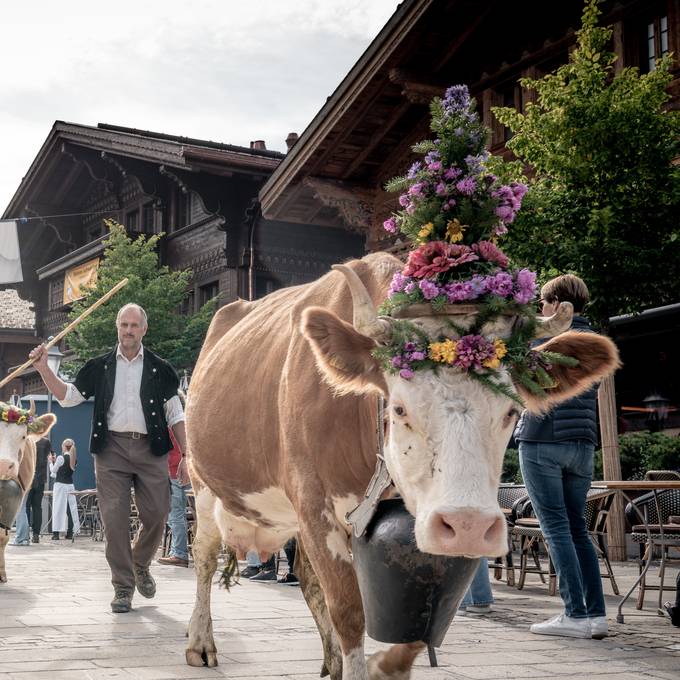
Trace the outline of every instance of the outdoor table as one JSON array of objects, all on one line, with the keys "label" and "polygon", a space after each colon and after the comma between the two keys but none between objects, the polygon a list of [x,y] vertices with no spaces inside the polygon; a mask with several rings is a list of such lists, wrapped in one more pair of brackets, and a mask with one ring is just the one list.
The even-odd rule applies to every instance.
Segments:
[{"label": "outdoor table", "polygon": [[[633,502],[626,492],[635,491],[652,491],[657,509],[657,516],[661,517],[658,502],[658,491],[674,489],[680,489],[680,480],[605,480],[605,481],[592,481],[592,487],[603,488],[615,491],[619,491],[627,502]],[[652,560],[650,555],[638,577],[629,590],[623,597],[618,607],[616,619],[618,623],[624,623],[622,608],[629,597],[638,586],[645,576],[651,565]],[[636,512],[647,535],[647,540],[651,545],[651,530],[648,520],[633,503]]]}]

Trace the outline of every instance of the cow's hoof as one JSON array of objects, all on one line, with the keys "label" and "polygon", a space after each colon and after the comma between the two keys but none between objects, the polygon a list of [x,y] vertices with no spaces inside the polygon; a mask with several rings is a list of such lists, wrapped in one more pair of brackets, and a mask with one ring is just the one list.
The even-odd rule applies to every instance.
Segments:
[{"label": "cow's hoof", "polygon": [[187,665],[198,667],[208,666],[209,667],[216,667],[218,664],[217,657],[217,653],[214,651],[209,652],[205,650],[201,652],[191,649],[186,649],[186,659]]},{"label": "cow's hoof", "polygon": [[379,663],[385,656],[385,651],[379,651],[371,656],[367,661],[368,675],[370,680],[409,680],[411,676],[410,669],[406,671],[385,672],[379,667]]}]

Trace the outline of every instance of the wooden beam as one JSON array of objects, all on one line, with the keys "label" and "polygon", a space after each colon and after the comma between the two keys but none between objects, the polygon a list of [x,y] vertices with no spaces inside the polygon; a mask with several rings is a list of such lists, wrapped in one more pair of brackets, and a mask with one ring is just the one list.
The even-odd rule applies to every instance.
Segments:
[{"label": "wooden beam", "polygon": [[389,131],[411,106],[410,101],[400,103],[402,104],[396,107],[387,121],[381,128],[379,135],[374,135],[371,142],[365,146],[362,152],[356,156],[341,174],[342,179],[347,179],[361,164],[370,154],[374,149],[382,143],[385,134]]},{"label": "wooden beam", "polygon": [[[618,440],[614,377],[610,376],[601,382],[598,392],[598,405],[602,447],[603,467],[604,480],[621,480],[622,476]],[[621,496],[617,494],[608,516],[608,532],[609,556],[612,561],[626,561],[625,531],[625,521],[623,503]]]},{"label": "wooden beam", "polygon": [[364,233],[370,228],[372,212],[371,196],[366,194],[365,190],[359,189],[334,181],[319,178],[307,177],[302,181],[304,185],[310,188],[314,193],[314,197],[324,205],[336,209],[349,228],[360,233]]}]

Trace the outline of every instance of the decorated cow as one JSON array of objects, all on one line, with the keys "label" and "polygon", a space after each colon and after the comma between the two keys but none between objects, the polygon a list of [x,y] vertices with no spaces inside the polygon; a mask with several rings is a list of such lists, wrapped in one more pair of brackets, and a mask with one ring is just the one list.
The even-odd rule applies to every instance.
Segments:
[{"label": "decorated cow", "polygon": [[[193,546],[198,590],[188,633],[187,663],[214,666],[218,662],[210,614],[210,588],[222,544],[232,547],[240,557],[253,548],[264,556],[276,551],[292,536],[298,535],[302,588],[323,640],[326,673],[334,680],[405,679],[423,643],[399,644],[364,659],[364,612],[352,559],[346,515],[363,497],[376,465],[377,396],[386,400],[384,458],[396,490],[415,519],[415,541],[421,552],[468,557],[501,555],[507,551],[506,523],[496,500],[503,455],[521,408],[540,412],[588,388],[618,366],[617,350],[609,339],[593,334],[568,332],[572,308],[564,302],[553,318],[537,318],[534,311],[535,276],[527,270],[513,270],[496,243],[518,211],[524,187],[501,183],[485,169],[484,138],[465,88],[452,88],[433,108],[435,140],[417,148],[427,155],[400,182],[402,210],[385,223],[388,230],[400,229],[415,244],[406,265],[394,256],[381,252],[341,265],[313,283],[281,290],[255,302],[238,301],[221,309],[212,321],[189,391],[187,414],[190,468],[196,492],[197,532]],[[556,336],[534,349],[533,338]]]},{"label": "decorated cow", "polygon": [[46,434],[56,422],[56,416],[50,413],[39,417],[35,416],[35,410],[32,403],[29,411],[0,402],[0,583],[7,581],[4,555],[5,547],[9,539],[9,531],[15,518],[23,497],[32,484],[34,474],[36,455],[35,441]]}]

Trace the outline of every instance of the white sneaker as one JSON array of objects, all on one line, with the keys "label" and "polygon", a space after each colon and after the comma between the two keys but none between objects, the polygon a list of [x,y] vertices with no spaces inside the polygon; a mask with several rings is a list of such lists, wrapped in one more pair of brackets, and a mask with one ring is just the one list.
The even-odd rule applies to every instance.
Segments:
[{"label": "white sneaker", "polygon": [[589,618],[591,629],[591,635],[593,639],[602,639],[608,635],[608,624],[606,616],[599,617],[591,617]]},{"label": "white sneaker", "polygon": [[561,636],[587,639],[592,637],[591,625],[588,618],[577,619],[569,617],[564,614],[559,614],[551,619],[542,623],[534,624],[530,627],[530,632],[535,634]]}]

